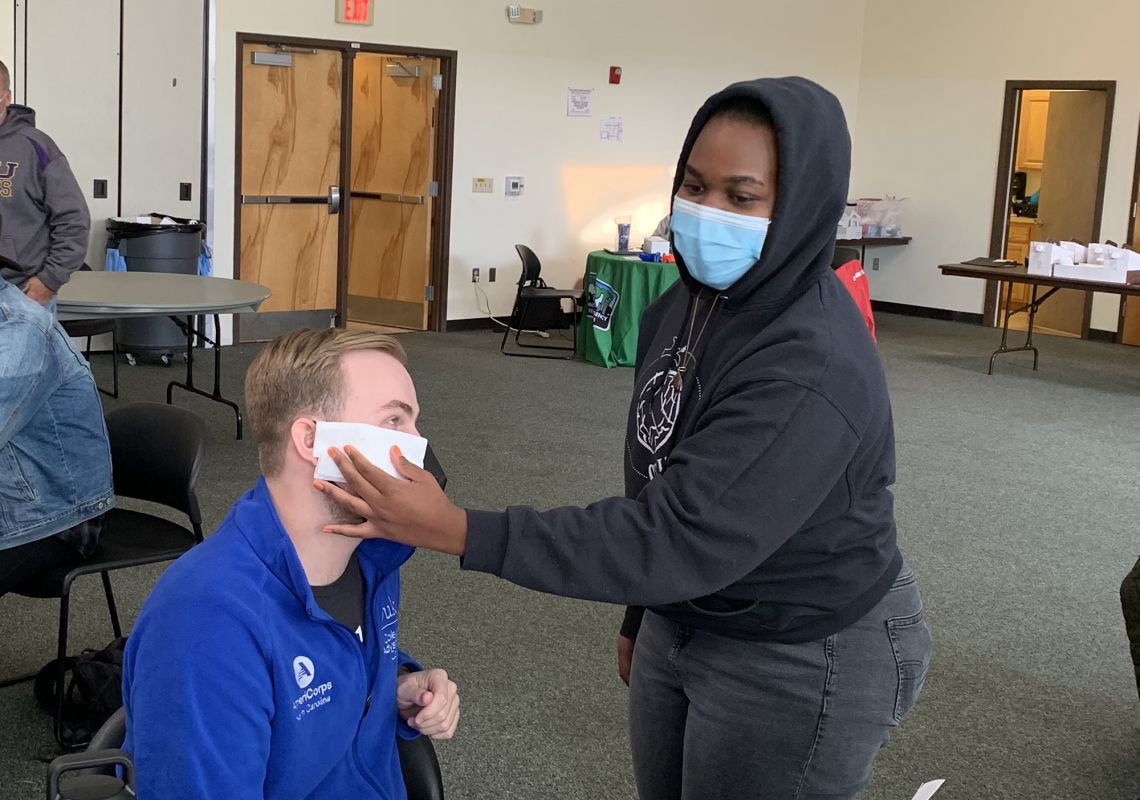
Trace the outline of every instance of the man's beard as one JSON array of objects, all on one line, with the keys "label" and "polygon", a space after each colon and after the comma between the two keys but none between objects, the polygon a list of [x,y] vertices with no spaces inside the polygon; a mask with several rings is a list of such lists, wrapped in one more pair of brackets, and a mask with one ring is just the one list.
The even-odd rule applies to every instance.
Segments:
[{"label": "man's beard", "polygon": [[328,520],[326,524],[333,525],[354,525],[366,521],[362,517],[346,509],[333,499],[322,493],[321,497],[328,514]]}]

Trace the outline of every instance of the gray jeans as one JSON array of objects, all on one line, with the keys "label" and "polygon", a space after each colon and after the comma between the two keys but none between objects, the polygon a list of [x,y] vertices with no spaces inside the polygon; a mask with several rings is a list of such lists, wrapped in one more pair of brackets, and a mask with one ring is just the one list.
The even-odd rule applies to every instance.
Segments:
[{"label": "gray jeans", "polygon": [[853,798],[871,781],[873,760],[897,723],[915,705],[931,659],[932,641],[913,574],[905,564],[891,591],[867,615],[844,630],[822,640],[801,644],[743,641],[676,624],[647,611],[638,636],[632,668],[630,695],[630,735],[636,782],[641,800],[744,800],[807,800]]}]

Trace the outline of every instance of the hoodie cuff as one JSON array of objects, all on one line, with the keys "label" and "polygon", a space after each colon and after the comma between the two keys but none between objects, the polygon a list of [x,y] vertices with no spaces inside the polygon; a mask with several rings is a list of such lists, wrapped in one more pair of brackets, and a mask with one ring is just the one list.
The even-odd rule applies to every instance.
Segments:
[{"label": "hoodie cuff", "polygon": [[468,532],[466,554],[460,558],[461,569],[483,572],[501,577],[509,536],[508,514],[504,512],[490,512],[467,509]]},{"label": "hoodie cuff", "polygon": [[645,610],[645,607],[628,606],[626,610],[620,631],[621,636],[631,639],[636,640],[641,625]]},{"label": "hoodie cuff", "polygon": [[[412,658],[401,650],[398,650],[398,681],[399,671],[402,667],[407,673],[423,671],[423,667]],[[405,720],[397,713],[397,725],[396,732],[399,737],[406,740],[411,740],[416,738],[422,734],[409,726]]]},{"label": "hoodie cuff", "polygon": [[58,294],[60,287],[66,282],[66,278],[62,280],[49,269],[45,268],[39,272],[27,277],[33,277],[37,278],[43,283],[46,288],[54,294]]}]

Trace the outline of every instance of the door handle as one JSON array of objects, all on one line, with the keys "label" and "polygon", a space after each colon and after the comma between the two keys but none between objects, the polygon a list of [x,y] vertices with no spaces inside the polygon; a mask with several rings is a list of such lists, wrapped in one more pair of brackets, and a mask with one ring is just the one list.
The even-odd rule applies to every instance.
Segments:
[{"label": "door handle", "polygon": [[328,192],[328,204],[329,214],[338,214],[341,208],[341,197],[339,187],[335,185],[330,185]]},{"label": "door handle", "polygon": [[394,202],[408,204],[423,205],[425,202],[425,197],[421,195],[407,195],[395,193],[380,193],[372,192],[354,191],[350,193],[354,197],[366,199],[373,199],[388,202]]}]

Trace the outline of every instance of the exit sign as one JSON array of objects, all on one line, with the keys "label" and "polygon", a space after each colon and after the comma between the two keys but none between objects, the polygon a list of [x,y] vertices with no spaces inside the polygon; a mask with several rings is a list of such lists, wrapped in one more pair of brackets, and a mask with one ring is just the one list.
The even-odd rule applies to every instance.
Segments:
[{"label": "exit sign", "polygon": [[336,14],[336,22],[346,24],[373,25],[373,0],[335,0]]}]

